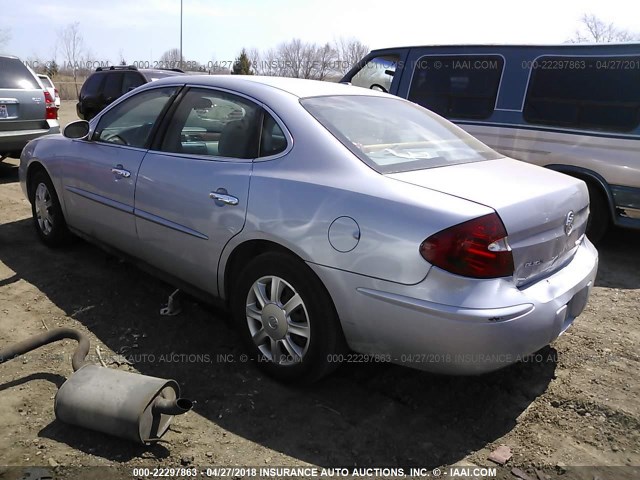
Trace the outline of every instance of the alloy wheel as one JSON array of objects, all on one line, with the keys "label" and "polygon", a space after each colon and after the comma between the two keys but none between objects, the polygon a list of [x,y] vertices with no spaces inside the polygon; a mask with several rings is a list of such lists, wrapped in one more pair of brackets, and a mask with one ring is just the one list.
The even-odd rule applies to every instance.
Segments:
[{"label": "alloy wheel", "polygon": [[246,305],[246,318],[251,336],[253,341],[265,358],[279,365],[285,366],[300,363],[304,358],[309,347],[311,336],[309,317],[304,301],[294,287],[279,276],[269,275],[260,278],[254,282],[247,296]]}]

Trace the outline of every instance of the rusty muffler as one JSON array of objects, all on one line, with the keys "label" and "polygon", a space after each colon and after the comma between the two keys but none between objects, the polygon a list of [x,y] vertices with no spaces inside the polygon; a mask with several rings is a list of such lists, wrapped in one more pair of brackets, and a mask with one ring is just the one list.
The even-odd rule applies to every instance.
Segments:
[{"label": "rusty muffler", "polygon": [[56,395],[54,409],[56,418],[65,423],[82,427],[141,443],[149,443],[159,440],[166,432],[173,417],[188,412],[192,407],[192,401],[180,397],[179,385],[175,381],[111,369],[86,362],[90,346],[88,338],[76,330],[65,328],[59,328],[30,338],[0,351],[0,364],[47,344],[64,339],[73,339],[79,342],[72,358],[74,372],[60,388]]}]

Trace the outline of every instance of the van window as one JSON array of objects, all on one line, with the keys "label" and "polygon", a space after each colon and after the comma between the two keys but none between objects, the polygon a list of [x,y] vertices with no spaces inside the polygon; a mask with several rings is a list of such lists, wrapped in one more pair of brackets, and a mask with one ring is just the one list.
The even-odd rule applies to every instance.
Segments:
[{"label": "van window", "polygon": [[628,131],[638,127],[640,120],[640,57],[621,56],[617,57],[569,57],[547,56],[538,58],[532,66],[531,78],[524,105],[524,118],[528,123],[554,125],[599,130]]},{"label": "van window", "polygon": [[463,118],[484,119],[493,114],[504,64],[503,58],[495,55],[469,55],[467,56],[424,56],[416,62],[410,89],[408,99],[425,107],[446,118]]},{"label": "van window", "polygon": [[351,82],[352,85],[385,92],[389,92],[393,78],[399,59],[399,55],[386,55],[376,57],[370,60],[352,77]]}]

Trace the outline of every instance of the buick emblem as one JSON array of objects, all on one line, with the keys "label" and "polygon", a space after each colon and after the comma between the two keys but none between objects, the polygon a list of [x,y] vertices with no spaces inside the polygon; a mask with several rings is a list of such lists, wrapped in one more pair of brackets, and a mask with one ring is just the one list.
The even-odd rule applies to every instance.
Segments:
[{"label": "buick emblem", "polygon": [[566,235],[569,236],[573,230],[574,220],[574,213],[573,211],[569,211],[566,216],[565,220],[564,229]]},{"label": "buick emblem", "polygon": [[278,325],[279,323],[277,318],[273,316],[269,316],[269,317],[267,322],[269,327],[274,330],[278,328]]}]

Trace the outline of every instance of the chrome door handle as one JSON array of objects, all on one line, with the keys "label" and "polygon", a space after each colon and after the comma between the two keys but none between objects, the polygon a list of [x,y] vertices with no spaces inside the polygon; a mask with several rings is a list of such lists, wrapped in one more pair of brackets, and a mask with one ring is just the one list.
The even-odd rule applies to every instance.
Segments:
[{"label": "chrome door handle", "polygon": [[216,205],[220,206],[229,205],[233,206],[238,205],[239,199],[229,194],[223,189],[219,189],[219,191],[214,192],[210,192],[209,197],[215,201]]},{"label": "chrome door handle", "polygon": [[130,178],[131,176],[131,172],[123,168],[124,167],[120,164],[119,164],[115,167],[111,168],[111,172],[115,175],[119,176],[123,178]]}]

